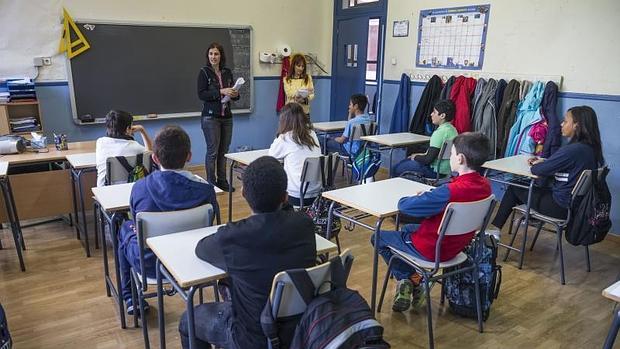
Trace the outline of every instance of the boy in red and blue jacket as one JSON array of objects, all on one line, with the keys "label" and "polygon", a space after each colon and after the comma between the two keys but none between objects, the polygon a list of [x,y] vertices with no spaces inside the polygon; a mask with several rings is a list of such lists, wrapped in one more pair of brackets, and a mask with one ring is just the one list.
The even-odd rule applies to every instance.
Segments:
[{"label": "boy in red and blue jacket", "polygon": [[[438,238],[438,231],[445,209],[450,202],[468,202],[481,200],[491,195],[491,187],[489,181],[479,174],[480,167],[486,161],[490,147],[488,138],[480,133],[464,133],[454,138],[451,151],[450,164],[452,171],[459,174],[451,182],[424,193],[417,195],[401,198],[398,204],[400,213],[416,218],[422,219],[420,224],[413,224],[404,226],[402,231],[382,231],[378,243],[377,249],[387,263],[392,255],[389,246],[428,261],[435,261],[435,248]],[[412,297],[415,304],[424,299],[421,286],[419,287],[420,277],[413,268],[397,260],[393,263],[392,274],[398,281],[392,310],[401,312],[406,310],[412,305]],[[453,236],[445,236],[440,247],[440,258],[442,262],[452,259],[469,244],[476,232],[472,231],[466,234]]]}]

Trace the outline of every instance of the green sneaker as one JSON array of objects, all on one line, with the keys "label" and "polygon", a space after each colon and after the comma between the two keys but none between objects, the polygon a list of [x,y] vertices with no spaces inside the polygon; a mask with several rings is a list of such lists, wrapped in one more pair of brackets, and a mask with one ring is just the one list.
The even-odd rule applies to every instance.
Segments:
[{"label": "green sneaker", "polygon": [[404,279],[398,281],[395,294],[392,310],[396,312],[403,312],[409,309],[411,305],[411,301],[413,289],[414,289],[413,284],[409,279]]},{"label": "green sneaker", "polygon": [[425,303],[426,299],[424,288],[422,285],[415,285],[414,287],[413,285],[412,298],[412,307],[415,309],[421,308]]}]

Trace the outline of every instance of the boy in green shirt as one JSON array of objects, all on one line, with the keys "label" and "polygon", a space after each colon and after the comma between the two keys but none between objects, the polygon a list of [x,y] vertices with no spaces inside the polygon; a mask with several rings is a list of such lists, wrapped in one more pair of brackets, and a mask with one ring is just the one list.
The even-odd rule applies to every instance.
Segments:
[{"label": "boy in green shirt", "polygon": [[433,111],[430,116],[433,124],[438,127],[431,135],[429,147],[425,153],[421,154],[414,154],[395,165],[392,172],[397,177],[406,172],[416,172],[425,177],[430,178],[435,178],[438,173],[445,176],[450,174],[450,167],[449,160],[442,160],[438,158],[440,150],[445,141],[451,140],[459,134],[452,124],[455,113],[455,104],[450,100],[440,100],[435,103]]}]

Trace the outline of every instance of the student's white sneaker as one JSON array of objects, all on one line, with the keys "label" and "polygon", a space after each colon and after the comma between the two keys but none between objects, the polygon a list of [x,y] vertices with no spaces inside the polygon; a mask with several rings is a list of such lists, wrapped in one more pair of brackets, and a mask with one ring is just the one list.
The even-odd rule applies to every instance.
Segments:
[{"label": "student's white sneaker", "polygon": [[489,229],[485,230],[485,235],[489,236],[493,236],[496,241],[498,242],[500,241],[501,233],[502,232],[497,229]]}]

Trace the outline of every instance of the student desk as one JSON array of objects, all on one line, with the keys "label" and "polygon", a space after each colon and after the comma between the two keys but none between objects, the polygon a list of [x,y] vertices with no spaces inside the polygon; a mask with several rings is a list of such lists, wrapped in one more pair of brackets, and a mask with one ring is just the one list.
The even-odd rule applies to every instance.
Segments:
[{"label": "student desk", "polygon": [[[16,250],[17,252],[21,270],[25,272],[25,266],[22,253],[22,249],[25,249],[23,237],[17,213],[9,179],[7,174],[9,163],[4,161],[0,162],[0,185],[4,202],[8,203],[6,206],[6,214],[9,220]],[[0,241],[0,249],[3,247]]]},{"label": "student desk", "polygon": [[[233,188],[233,169],[239,165],[246,166],[255,160],[263,156],[268,156],[268,149],[263,149],[261,150],[256,150],[243,152],[231,153],[225,154],[225,156],[230,162],[228,170],[228,179],[229,185],[231,189]],[[228,222],[232,221],[232,190],[228,191]]]},{"label": "student desk", "polygon": [[361,140],[378,144],[380,146],[379,150],[389,149],[389,176],[392,177],[392,163],[393,151],[395,148],[399,148],[414,144],[423,143],[430,141],[430,137],[428,136],[420,135],[408,132],[404,132],[402,133],[382,134],[378,135],[364,136],[360,137]]},{"label": "student desk", "polygon": [[[482,166],[485,170],[485,177],[487,177],[491,180],[500,183],[528,189],[528,196],[524,221],[525,229],[521,250],[512,247],[512,242],[510,245],[500,244],[502,246],[508,249],[506,253],[505,260],[506,260],[511,249],[520,253],[519,269],[522,268],[526,246],[527,234],[527,230],[529,226],[529,222],[532,194],[535,180],[539,177],[532,175],[528,161],[532,156],[528,155],[518,155],[485,162]],[[521,184],[516,182],[502,179],[495,177],[488,177],[489,170],[493,170],[526,178],[529,183],[528,185]],[[516,231],[512,239],[513,243],[517,232]]]},{"label": "student desk", "polygon": [[[398,214],[398,201],[403,197],[416,195],[420,192],[431,190],[433,187],[420,183],[401,178],[400,177],[333,190],[322,193],[323,197],[333,202],[330,204],[327,227],[330,227],[334,216],[339,217],[354,224],[358,224],[363,227],[374,232],[374,245],[377,245],[382,224],[386,217],[394,216]],[[343,208],[335,209],[336,202],[344,207],[353,208],[366,214],[373,216],[377,219],[374,227],[360,221],[359,218],[345,214]],[[376,247],[374,249],[372,282],[371,289],[371,308],[374,314],[376,302],[376,288],[378,265],[378,251]]]},{"label": "student desk", "polygon": [[323,137],[323,154],[326,154],[327,152],[326,148],[328,135],[331,134],[336,133],[345,129],[347,121],[330,121],[328,122],[323,122],[313,123],[313,129],[317,132],[317,136],[322,135]]},{"label": "student desk", "polygon": [[[49,152],[41,153],[28,152],[20,154],[6,155],[2,156],[1,160],[9,163],[9,173],[14,169],[26,165],[44,164],[49,166],[46,171],[15,174],[9,174],[15,199],[15,205],[21,219],[30,219],[64,215],[72,212],[73,206],[72,197],[66,193],[71,192],[70,169],[53,169],[52,164],[58,162],[65,162],[68,155],[92,152],[95,150],[95,141],[77,142],[67,144],[69,149],[65,151],[57,151],[53,145],[48,147]],[[7,221],[4,210],[0,210],[0,219]],[[94,185],[94,175],[91,181]]]},{"label": "student desk", "polygon": [[[612,349],[614,343],[618,332],[620,328],[620,309],[614,309],[614,317],[603,347],[605,349]],[[620,302],[620,281],[618,281],[607,288],[602,292],[603,296],[616,302]]]},{"label": "student desk", "polygon": [[[100,187],[91,188],[95,198],[94,206],[95,216],[95,234],[97,234],[97,229],[101,229],[101,239],[104,270],[104,280],[108,297],[113,296],[118,306],[119,313],[121,324],[121,328],[126,328],[124,308],[124,301],[119,293],[121,289],[121,283],[119,263],[119,259],[117,254],[118,248],[118,231],[125,218],[126,213],[130,210],[130,196],[134,183],[126,183]],[[109,228],[113,247],[113,253],[116,282],[115,284],[110,277],[105,232],[103,225],[104,219]],[[216,195],[220,195],[224,192],[215,186]],[[99,219],[102,224],[97,224]]]},{"label": "student desk", "polygon": [[[160,236],[146,239],[147,244],[157,257],[157,268],[158,317],[160,336],[160,348],[165,348],[165,328],[163,296],[163,278],[167,279],[186,302],[189,324],[190,349],[195,346],[194,312],[193,296],[197,290],[227,276],[224,271],[198,258],[194,252],[197,244],[202,238],[214,234],[220,226],[212,226],[204,228]],[[317,254],[323,254],[335,251],[337,247],[334,243],[315,234]]]},{"label": "student desk", "polygon": [[[82,175],[86,173],[92,172],[96,173],[96,156],[94,152],[89,153],[67,155],[66,158],[70,166],[70,171],[72,183],[73,205],[75,220],[75,226],[77,237],[80,240],[80,233],[84,235],[86,253],[87,257],[90,257],[87,225],[82,183]],[[78,214],[78,199],[80,204],[81,219]],[[98,239],[97,234],[95,234],[95,242],[96,248]]]}]

